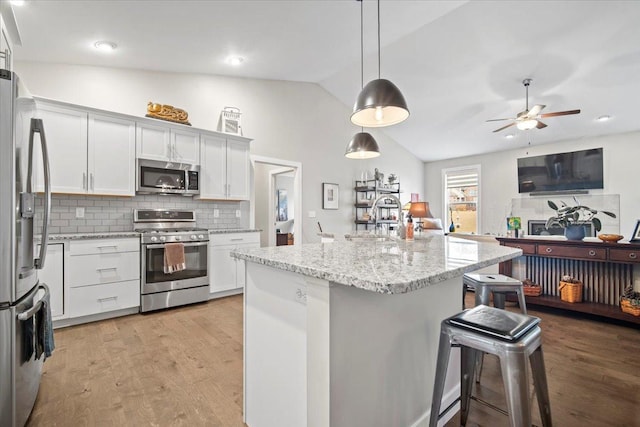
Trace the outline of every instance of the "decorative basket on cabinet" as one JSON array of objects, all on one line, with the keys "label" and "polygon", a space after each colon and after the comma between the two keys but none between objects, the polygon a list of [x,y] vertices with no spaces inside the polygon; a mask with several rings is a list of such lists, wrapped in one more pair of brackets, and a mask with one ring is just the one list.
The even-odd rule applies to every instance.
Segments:
[{"label": "decorative basket on cabinet", "polygon": [[524,281],[523,279],[523,292],[525,296],[530,296],[535,297],[540,296],[542,292],[542,288],[540,285],[533,282],[529,279],[525,279]]},{"label": "decorative basket on cabinet", "polygon": [[572,277],[568,276],[563,276],[559,284],[559,289],[561,300],[567,302],[571,303],[582,302],[582,295],[583,285],[581,281]]},{"label": "decorative basket on cabinet", "polygon": [[634,316],[640,316],[640,292],[634,292],[633,287],[629,285],[625,290],[623,294],[620,299],[620,306],[623,312],[630,314]]}]

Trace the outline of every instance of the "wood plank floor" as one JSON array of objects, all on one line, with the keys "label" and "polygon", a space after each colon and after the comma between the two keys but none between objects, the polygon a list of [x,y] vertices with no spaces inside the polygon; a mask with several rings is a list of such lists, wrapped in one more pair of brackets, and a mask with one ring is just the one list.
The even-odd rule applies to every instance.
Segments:
[{"label": "wood plank floor", "polygon": [[[242,296],[236,296],[152,314],[131,316],[56,330],[56,352],[45,364],[40,392],[27,426],[243,426],[242,417]],[[640,332],[637,328],[614,325],[591,320],[529,310],[542,318],[544,348],[554,424],[563,427],[640,427]],[[504,409],[503,391],[497,358],[487,355],[481,384],[474,393]],[[507,417],[473,402],[468,426],[508,426]],[[458,415],[446,426],[457,425]],[[536,408],[534,422],[541,425]],[[466,301],[472,305],[473,293]]]}]

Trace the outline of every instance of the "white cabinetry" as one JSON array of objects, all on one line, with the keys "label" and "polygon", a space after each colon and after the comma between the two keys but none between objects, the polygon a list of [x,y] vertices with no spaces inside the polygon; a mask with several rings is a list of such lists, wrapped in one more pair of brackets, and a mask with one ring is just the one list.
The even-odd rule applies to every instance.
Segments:
[{"label": "white cabinetry", "polygon": [[171,128],[164,125],[155,124],[144,122],[137,122],[137,157],[155,160],[176,162],[192,164],[199,164],[200,150],[200,134],[196,131],[188,129],[176,128]]},{"label": "white cabinetry", "polygon": [[140,296],[140,244],[138,238],[125,238],[121,239],[78,240],[70,242],[67,273],[67,279],[69,318],[92,315],[139,306]]},{"label": "white cabinetry", "polygon": [[[133,196],[135,192],[135,122],[110,115],[89,113],[83,110],[59,106],[38,101],[38,114],[43,120],[49,155],[52,189],[54,193],[113,195],[124,196]],[[37,175],[36,186],[39,191],[43,190],[43,178],[41,174],[41,155],[37,144],[35,158],[40,165],[34,170]]]},{"label": "white cabinetry", "polygon": [[[44,268],[38,271],[38,276],[41,283],[45,283],[48,287],[50,291],[50,304],[52,319],[55,320],[63,317],[65,313],[64,308],[64,266],[63,262],[64,252],[64,246],[61,242],[57,244],[48,244]],[[37,245],[36,251],[40,251],[40,245]]]},{"label": "white cabinetry", "polygon": [[257,248],[260,244],[260,234],[255,233],[245,233],[211,234],[209,245],[209,259],[210,293],[214,293],[218,292],[244,288],[245,282],[245,268],[244,260],[239,260],[230,256],[230,251],[240,248],[253,247]]},{"label": "white cabinetry", "polygon": [[201,188],[200,199],[209,199],[249,200],[250,160],[249,156],[250,150],[250,140],[245,138],[232,138],[209,134],[201,134]]}]

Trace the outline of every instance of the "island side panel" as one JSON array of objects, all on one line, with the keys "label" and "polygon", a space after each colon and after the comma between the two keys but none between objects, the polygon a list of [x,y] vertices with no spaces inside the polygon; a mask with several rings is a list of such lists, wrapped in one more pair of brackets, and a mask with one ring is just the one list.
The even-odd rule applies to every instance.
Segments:
[{"label": "island side panel", "polygon": [[[462,277],[457,277],[417,291],[396,295],[386,295],[340,285],[330,286],[331,347],[330,352],[331,388],[330,393],[331,427],[351,426],[420,426],[428,424],[433,387],[441,320],[461,311]],[[454,350],[451,357],[442,408],[446,407],[459,396],[459,352]],[[449,411],[448,418],[454,416],[456,411]]]},{"label": "island side panel", "polygon": [[307,425],[307,396],[306,363],[307,351],[306,316],[306,306],[296,301],[297,290],[306,291],[303,276],[246,261],[246,282],[244,298],[244,421],[250,427],[262,427],[303,426]]}]

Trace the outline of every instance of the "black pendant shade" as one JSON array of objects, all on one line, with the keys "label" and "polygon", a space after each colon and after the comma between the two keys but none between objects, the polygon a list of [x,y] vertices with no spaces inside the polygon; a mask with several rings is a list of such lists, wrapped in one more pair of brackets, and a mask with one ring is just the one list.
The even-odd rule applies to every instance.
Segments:
[{"label": "black pendant shade", "polygon": [[380,156],[378,144],[371,134],[364,132],[359,132],[352,138],[347,147],[345,153],[345,157],[352,159],[368,159]]},{"label": "black pendant shade", "polygon": [[377,79],[369,82],[361,91],[356,100],[351,118],[352,123],[364,127],[381,127],[393,125],[401,122],[405,120],[409,117],[409,111],[403,95],[396,85],[387,79]]}]

